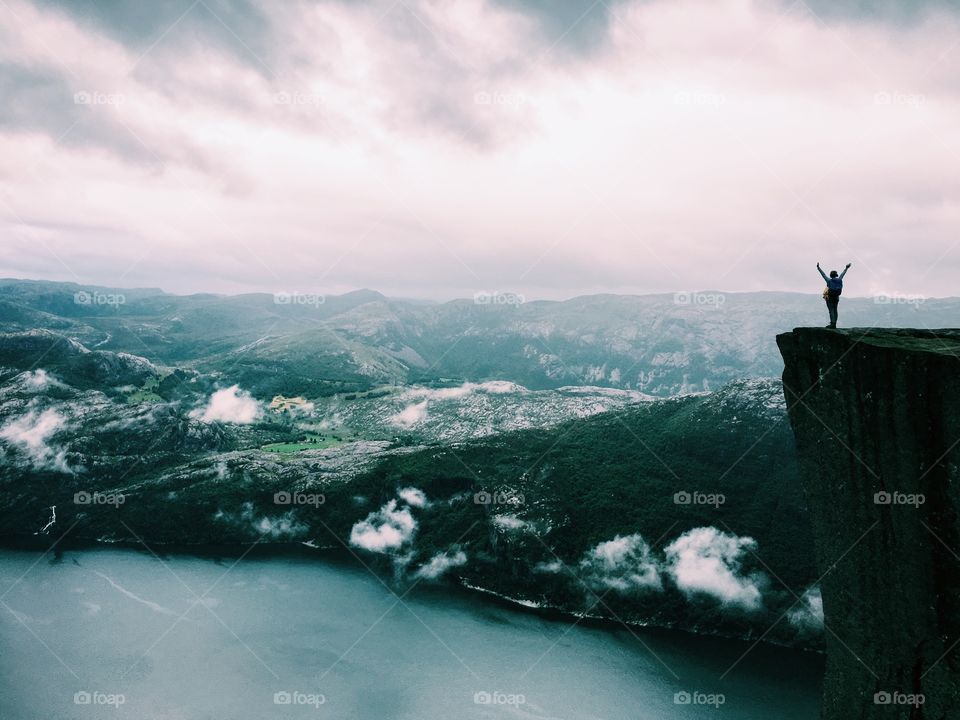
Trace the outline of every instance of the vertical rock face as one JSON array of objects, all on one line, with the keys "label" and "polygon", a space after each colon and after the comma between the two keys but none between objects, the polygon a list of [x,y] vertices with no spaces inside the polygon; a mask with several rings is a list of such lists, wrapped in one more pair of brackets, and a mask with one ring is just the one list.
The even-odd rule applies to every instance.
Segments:
[{"label": "vertical rock face", "polygon": [[827,720],[881,718],[960,720],[960,359],[960,330],[929,331],[878,329],[835,330],[800,328],[776,337],[785,362],[783,382],[813,521],[824,607],[828,656],[822,716]]}]

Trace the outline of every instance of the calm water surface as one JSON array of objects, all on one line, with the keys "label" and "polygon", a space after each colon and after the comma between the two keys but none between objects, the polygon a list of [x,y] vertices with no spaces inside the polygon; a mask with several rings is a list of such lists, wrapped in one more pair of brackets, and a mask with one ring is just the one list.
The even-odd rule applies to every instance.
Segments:
[{"label": "calm water surface", "polygon": [[[0,550],[0,716],[5,720],[50,720],[92,718],[151,720],[279,720],[307,718],[339,720],[509,718],[640,720],[703,718],[747,720],[817,720],[822,659],[814,655],[745,643],[663,631],[608,629],[548,619],[457,592],[414,590],[400,600],[365,569],[293,557],[212,560],[187,556],[156,557],[128,550],[83,550],[54,559],[41,553]],[[746,652],[734,669],[721,677]]]}]

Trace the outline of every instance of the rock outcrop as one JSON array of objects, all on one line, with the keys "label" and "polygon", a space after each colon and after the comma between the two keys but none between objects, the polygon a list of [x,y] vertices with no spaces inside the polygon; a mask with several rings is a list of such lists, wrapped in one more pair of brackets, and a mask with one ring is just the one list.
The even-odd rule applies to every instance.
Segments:
[{"label": "rock outcrop", "polygon": [[826,720],[881,718],[951,720],[960,718],[960,385],[960,330],[828,329],[800,328],[776,337],[785,362],[784,388],[812,517],[823,598],[828,656],[822,717]]}]

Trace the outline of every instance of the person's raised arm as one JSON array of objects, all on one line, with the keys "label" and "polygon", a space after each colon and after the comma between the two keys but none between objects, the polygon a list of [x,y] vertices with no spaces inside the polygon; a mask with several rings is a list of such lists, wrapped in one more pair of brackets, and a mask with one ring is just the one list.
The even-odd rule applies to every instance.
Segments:
[{"label": "person's raised arm", "polygon": [[[848,263],[845,267],[845,268],[840,274],[840,279],[844,279],[843,278],[846,273],[850,268],[852,264],[853,263]],[[822,270],[821,273],[822,275]]]},{"label": "person's raised arm", "polygon": [[817,269],[819,273],[820,273],[824,280],[824,281],[828,281],[827,275],[824,272],[821,268],[819,262],[817,264]]}]

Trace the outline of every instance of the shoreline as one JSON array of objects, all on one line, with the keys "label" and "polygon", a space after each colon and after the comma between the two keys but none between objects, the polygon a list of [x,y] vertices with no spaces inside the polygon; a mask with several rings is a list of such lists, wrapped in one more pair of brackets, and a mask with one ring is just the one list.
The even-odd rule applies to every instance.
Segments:
[{"label": "shoreline", "polygon": [[[117,549],[137,552],[162,559],[174,555],[213,560],[223,558],[252,557],[263,559],[287,557],[322,561],[363,571],[365,567],[350,550],[340,545],[316,545],[313,540],[292,542],[259,542],[251,545],[196,543],[153,543],[148,546],[137,540],[106,541],[82,538],[62,538],[51,544],[39,536],[7,536],[0,536],[0,550],[39,552],[59,557],[70,551]],[[640,621],[623,621],[599,615],[579,612],[510,596],[469,582],[457,576],[440,585],[420,585],[418,589],[426,594],[441,594],[452,589],[463,598],[487,603],[554,622],[568,622],[609,631],[626,630],[632,634],[637,630],[655,633],[680,634],[687,637],[722,640],[746,643],[757,642],[758,638],[751,634],[738,636],[681,627],[671,624]],[[810,646],[790,645],[763,638],[758,641],[771,647],[824,657],[826,649]]]}]

